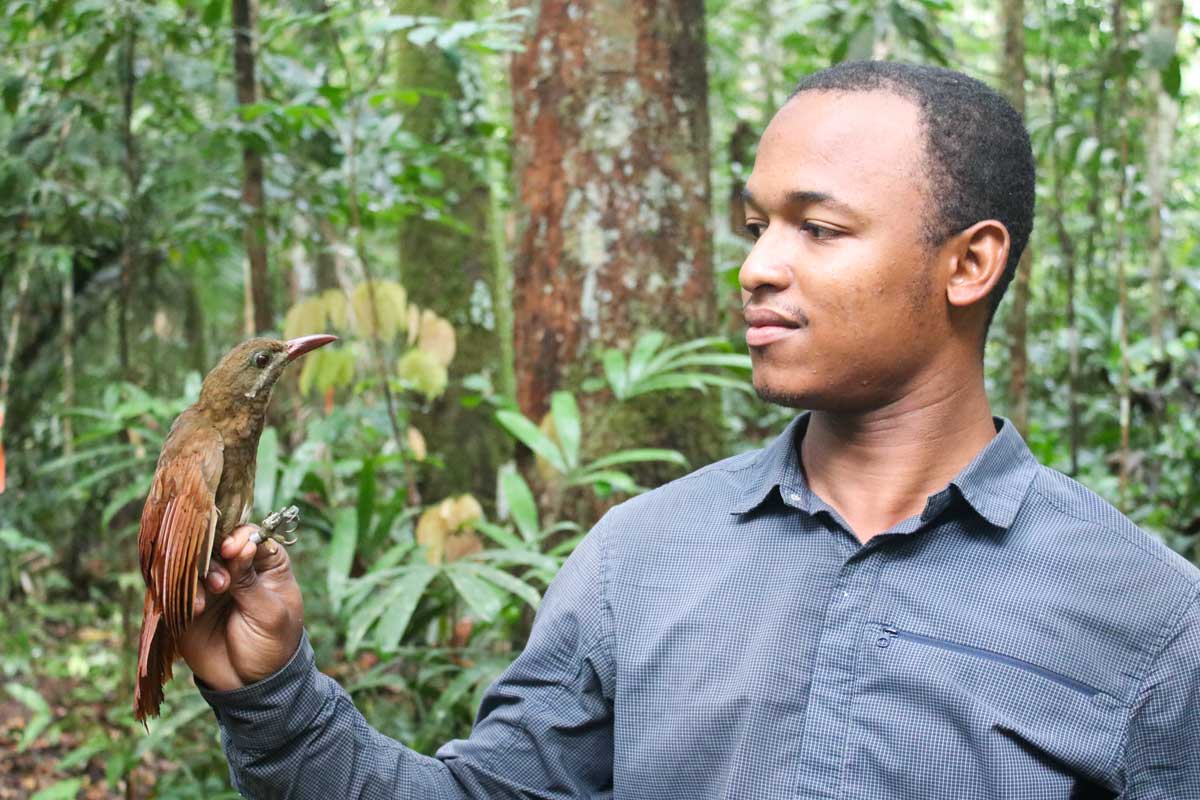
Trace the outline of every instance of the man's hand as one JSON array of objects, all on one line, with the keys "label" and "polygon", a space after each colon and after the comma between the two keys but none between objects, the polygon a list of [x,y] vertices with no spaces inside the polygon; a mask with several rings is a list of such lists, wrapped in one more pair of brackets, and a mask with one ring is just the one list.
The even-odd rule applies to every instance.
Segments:
[{"label": "man's hand", "polygon": [[198,678],[215,690],[231,690],[266,678],[284,666],[294,653],[300,641],[303,622],[303,602],[286,550],[271,541],[259,546],[250,541],[250,535],[258,530],[256,526],[245,525],[238,528],[221,544],[220,551],[223,565],[214,558],[201,592],[195,602],[195,617],[179,642],[180,653]]}]

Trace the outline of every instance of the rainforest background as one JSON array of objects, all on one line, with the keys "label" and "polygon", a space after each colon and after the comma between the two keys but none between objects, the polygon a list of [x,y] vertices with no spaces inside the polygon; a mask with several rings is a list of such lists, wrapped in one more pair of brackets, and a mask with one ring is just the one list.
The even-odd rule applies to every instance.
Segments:
[{"label": "rainforest background", "polygon": [[775,436],[793,412],[761,404],[750,389],[735,273],[748,249],[738,198],[760,132],[801,75],[847,58],[887,58],[946,65],[988,81],[1024,111],[1039,164],[1036,232],[986,348],[993,407],[1015,421],[1040,460],[1077,478],[1192,560],[1200,559],[1200,336],[1198,8],[1181,0],[824,0],[597,0],[254,3],[250,0],[7,0],[0,30],[0,798],[233,798],[213,721],[182,664],[148,736],[131,719],[132,676],[142,592],[135,545],[138,514],[165,431],[222,352],[247,335],[334,332],[342,341],[312,354],[278,386],[257,462],[256,512],[298,502],[305,522],[293,554],[319,665],[345,685],[373,725],[424,753],[467,733],[481,692],[523,646],[541,593],[579,537],[611,503]]}]

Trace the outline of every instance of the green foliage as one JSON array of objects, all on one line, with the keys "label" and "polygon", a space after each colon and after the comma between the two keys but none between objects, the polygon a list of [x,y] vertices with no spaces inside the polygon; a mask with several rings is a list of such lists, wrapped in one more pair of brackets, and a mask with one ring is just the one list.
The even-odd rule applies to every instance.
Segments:
[{"label": "green foliage", "polygon": [[[763,407],[748,388],[748,357],[722,333],[672,344],[662,332],[644,331],[628,350],[607,349],[590,378],[554,393],[546,419],[530,419],[497,392],[508,363],[465,376],[454,351],[463,320],[498,335],[502,313],[486,289],[423,309],[414,303],[428,274],[462,267],[397,247],[397,228],[418,223],[445,237],[462,237],[476,224],[458,214],[469,185],[489,185],[500,256],[512,201],[506,54],[520,48],[528,11],[478,3],[473,18],[453,19],[357,2],[316,9],[262,3],[258,22],[260,102],[239,107],[232,89],[229,4],[213,0],[114,5],[16,0],[0,24],[0,358],[6,358],[10,321],[20,316],[4,432],[9,488],[0,498],[0,684],[23,720],[0,741],[22,765],[53,761],[34,797],[73,797],[100,785],[113,796],[234,798],[213,728],[185,673],[167,688],[167,714],[145,737],[129,718],[129,679],[141,590],[132,541],[138,512],[170,421],[197,396],[200,376],[243,332],[242,147],[263,153],[272,292],[293,302],[269,336],[334,331],[343,341],[306,355],[294,383],[282,383],[258,455],[254,511],[260,515],[293,501],[304,509],[300,543],[293,550],[313,646],[376,726],[425,752],[467,732],[482,690],[519,652],[542,594],[596,512],[619,498],[689,467],[680,452],[654,447],[628,419],[644,403],[719,392],[730,449],[748,449],[777,433],[791,412]],[[1185,18],[1182,35],[1162,26],[1147,3],[1125,3],[1127,39],[1118,46],[1108,2],[1026,5],[1027,118],[1040,168],[1029,323],[1029,443],[1039,458],[1108,497],[1179,552],[1200,561],[1200,335],[1194,322],[1200,312],[1200,190],[1187,177],[1200,155],[1195,95],[1195,19]],[[844,58],[877,56],[952,65],[999,85],[1002,41],[995,4],[941,0],[709,0],[706,6],[715,260],[730,307],[747,247],[727,202],[752,169],[754,140],[801,75]],[[467,411],[495,423],[533,458],[498,471],[494,492],[455,486],[449,496],[422,496],[448,464],[476,470],[471,442],[426,453],[423,413],[461,401]],[[1007,300],[993,328],[987,355],[989,389],[1001,414],[1010,379]],[[1152,153],[1163,134],[1150,121],[1175,99],[1162,209],[1152,208]],[[397,78],[397,59],[416,50],[446,67],[455,90]],[[64,280],[75,289],[74,400],[65,398]],[[1130,347],[1122,348],[1116,322],[1118,263],[1127,270]],[[1120,389],[1127,361],[1130,398],[1129,453],[1121,456]],[[1074,300],[1079,381],[1069,386],[1071,338],[1065,308]],[[1162,308],[1151,310],[1155,247],[1162,257]],[[14,275],[27,268],[32,288],[18,310]],[[1131,191],[1116,197],[1123,152]],[[1124,457],[1130,474],[1123,498],[1118,466]],[[1129,101],[1118,108],[1116,88],[1126,80]]]},{"label": "green foliage", "polygon": [[604,373],[613,396],[619,401],[655,391],[682,389],[704,390],[709,387],[718,387],[750,392],[751,388],[745,381],[717,373],[696,371],[701,367],[731,368],[746,371],[751,369],[750,355],[734,352],[728,340],[721,337],[706,337],[664,348],[666,334],[653,330],[640,336],[627,359],[617,348],[606,349],[603,355]]}]

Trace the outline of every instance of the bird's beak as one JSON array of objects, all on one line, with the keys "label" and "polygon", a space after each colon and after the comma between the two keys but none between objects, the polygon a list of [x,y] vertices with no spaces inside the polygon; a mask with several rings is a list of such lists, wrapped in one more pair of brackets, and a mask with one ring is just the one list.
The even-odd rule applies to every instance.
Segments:
[{"label": "bird's beak", "polygon": [[293,361],[308,352],[335,341],[338,337],[326,334],[314,334],[285,341],[288,362]]}]

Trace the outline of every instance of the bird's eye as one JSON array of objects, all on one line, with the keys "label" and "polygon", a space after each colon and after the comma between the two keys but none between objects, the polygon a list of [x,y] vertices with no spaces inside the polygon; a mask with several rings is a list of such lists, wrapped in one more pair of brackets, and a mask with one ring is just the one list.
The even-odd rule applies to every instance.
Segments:
[{"label": "bird's eye", "polygon": [[254,365],[259,368],[266,368],[270,362],[270,354],[264,351],[260,351],[254,355],[253,360]]}]

